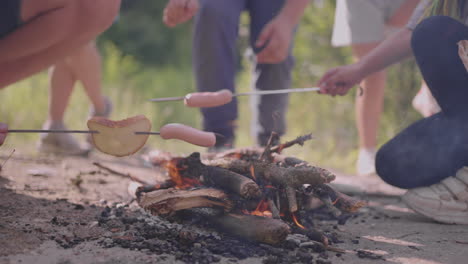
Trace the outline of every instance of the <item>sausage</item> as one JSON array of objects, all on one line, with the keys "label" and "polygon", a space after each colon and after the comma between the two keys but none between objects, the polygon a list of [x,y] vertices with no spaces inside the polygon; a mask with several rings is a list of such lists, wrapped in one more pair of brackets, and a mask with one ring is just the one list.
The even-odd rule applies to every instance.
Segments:
[{"label": "sausage", "polygon": [[211,147],[215,145],[216,141],[216,137],[214,133],[201,131],[191,127],[185,125],[179,124],[168,124],[164,126],[160,129],[160,135],[164,140],[171,139],[176,139],[180,140],[196,145],[203,147]]},{"label": "sausage", "polygon": [[192,93],[187,95],[184,100],[185,105],[189,107],[193,107],[206,108],[219,106],[224,105],[232,101],[233,96],[232,92],[226,89],[215,92]]}]

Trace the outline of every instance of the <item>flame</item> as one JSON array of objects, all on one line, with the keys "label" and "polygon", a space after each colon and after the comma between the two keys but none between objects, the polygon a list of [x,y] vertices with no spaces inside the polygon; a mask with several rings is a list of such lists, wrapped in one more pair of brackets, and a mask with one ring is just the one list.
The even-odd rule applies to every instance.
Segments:
[{"label": "flame", "polygon": [[298,227],[302,229],[307,229],[302,225],[300,224],[297,218],[293,212],[292,214],[291,212],[292,218],[294,222]]},{"label": "flame", "polygon": [[264,200],[261,200],[254,211],[250,212],[247,210],[242,210],[243,213],[246,214],[264,217],[272,218],[272,213],[270,210],[268,202],[266,199],[262,199]]},{"label": "flame", "polygon": [[341,198],[337,197],[335,201],[332,202],[332,205],[336,205],[336,204],[339,200]]},{"label": "flame", "polygon": [[175,161],[168,162],[166,165],[166,169],[167,169],[172,181],[173,181],[178,189],[187,189],[202,185],[200,181],[198,179],[183,177],[180,173],[180,171],[185,170],[182,168],[178,168],[176,164],[178,160],[173,160]]},{"label": "flame", "polygon": [[255,169],[253,165],[250,166],[250,171],[251,175],[254,180],[257,180],[255,174]]}]

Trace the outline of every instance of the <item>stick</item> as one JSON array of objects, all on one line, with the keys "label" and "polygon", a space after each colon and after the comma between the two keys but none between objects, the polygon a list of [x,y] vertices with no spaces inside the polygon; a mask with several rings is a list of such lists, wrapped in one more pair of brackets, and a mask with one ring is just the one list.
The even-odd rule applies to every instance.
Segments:
[{"label": "stick", "polygon": [[185,190],[167,189],[159,190],[147,193],[142,193],[138,200],[140,206],[155,215],[167,215],[182,210],[194,208],[210,208],[212,207],[221,208],[225,211],[229,211],[233,205],[228,199],[227,195],[223,192],[219,190],[210,188],[204,188],[202,189]]},{"label": "stick", "polygon": [[312,186],[313,194],[323,201],[327,207],[332,206],[344,212],[350,213],[354,213],[362,207],[366,205],[365,202],[346,195],[333,189],[330,185],[325,184],[321,184],[316,186]]},{"label": "stick", "polygon": [[301,136],[291,141],[286,142],[283,144],[281,144],[270,149],[270,152],[281,153],[283,149],[288,148],[292,146],[297,144],[298,145],[303,146],[305,142],[312,139],[312,134],[306,134],[308,135]]},{"label": "stick", "polygon": [[291,233],[289,226],[281,220],[274,219],[249,215],[244,215],[228,214],[223,216],[211,217],[210,216],[209,221],[214,223],[222,230],[235,236],[254,241],[275,245],[280,243],[286,239],[287,235]]},{"label": "stick", "polygon": [[274,142],[279,140],[279,136],[276,132],[272,132],[265,148],[261,156],[260,155],[260,160],[262,160],[268,162],[272,162],[273,159],[271,155],[271,149],[272,145]]},{"label": "stick", "polygon": [[93,166],[94,165],[115,175],[130,179],[144,185],[152,185],[147,182],[136,177],[128,173],[124,174],[126,173],[119,172],[115,170],[105,166],[97,162],[93,162]]}]

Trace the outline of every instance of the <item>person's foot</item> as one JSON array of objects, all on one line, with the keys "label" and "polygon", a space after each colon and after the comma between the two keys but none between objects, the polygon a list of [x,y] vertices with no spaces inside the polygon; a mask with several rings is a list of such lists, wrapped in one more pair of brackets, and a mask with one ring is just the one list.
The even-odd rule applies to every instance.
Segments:
[{"label": "person's foot", "polygon": [[102,117],[109,118],[113,109],[113,105],[111,101],[108,97],[103,97],[104,103],[105,108],[103,110],[99,111],[93,107],[91,107],[89,115],[89,118],[97,116]]},{"label": "person's foot", "polygon": [[357,173],[358,176],[365,176],[376,175],[375,162],[376,151],[373,149],[360,149],[359,152],[357,161],[356,165]]},{"label": "person's foot", "polygon": [[464,167],[457,172],[455,177],[450,177],[445,179],[439,183],[426,187],[422,187],[409,190],[405,193],[402,199],[409,208],[422,215],[439,222],[450,224],[468,224],[468,167]]},{"label": "person's foot", "polygon": [[[93,107],[92,106],[89,112],[89,119],[96,116],[100,117],[109,118],[113,109],[113,105],[111,101],[108,97],[103,97],[105,107],[103,110],[99,111]],[[89,134],[86,139],[89,144],[93,144],[92,137],[92,136],[93,135]]]},{"label": "person's foot", "polygon": [[428,117],[433,115],[441,111],[441,110],[438,104],[430,92],[431,91],[427,88],[423,89],[422,87],[419,92],[417,94],[412,101],[412,104],[415,109],[424,117]]},{"label": "person's foot", "polygon": [[[41,136],[37,147],[39,152],[43,153],[56,154],[68,155],[85,156],[89,153],[90,149],[89,147],[83,146],[70,134],[64,133],[49,133],[47,134],[41,134]],[[67,130],[66,126],[60,122],[52,122],[48,121],[43,125],[43,129],[52,130]]]}]

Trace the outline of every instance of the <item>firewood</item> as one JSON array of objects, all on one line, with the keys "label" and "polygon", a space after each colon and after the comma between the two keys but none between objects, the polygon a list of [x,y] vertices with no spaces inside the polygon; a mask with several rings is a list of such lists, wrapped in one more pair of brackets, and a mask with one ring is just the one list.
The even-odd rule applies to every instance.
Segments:
[{"label": "firewood", "polygon": [[170,188],[172,189],[164,189],[146,193],[141,193],[138,202],[140,206],[155,215],[167,215],[181,210],[193,208],[214,207],[222,208],[226,211],[230,211],[232,206],[226,194],[220,190],[209,188],[186,190],[178,190]]},{"label": "firewood", "polygon": [[331,200],[333,207],[337,208],[343,212],[352,213],[356,212],[358,210],[362,207],[366,205],[366,202],[359,200],[337,191],[329,185],[325,184],[319,184],[321,185],[311,186],[313,194],[323,201],[327,205]]},{"label": "firewood", "polygon": [[261,193],[259,187],[254,181],[244,176],[239,174],[222,168],[216,167],[205,166],[203,174],[203,182],[209,186],[219,187],[221,189],[236,193],[242,197],[248,199],[260,197]]},{"label": "firewood", "polygon": [[209,221],[215,224],[219,228],[225,232],[229,233],[229,234],[253,241],[275,245],[280,243],[285,240],[288,234],[290,234],[290,228],[287,224],[280,220],[250,215],[225,214],[227,215],[215,217],[210,217]]},{"label": "firewood", "polygon": [[219,167],[245,175],[250,175],[252,165],[256,175],[258,175],[276,185],[283,186],[289,186],[297,188],[304,184],[316,185],[330,182],[335,179],[335,175],[324,169],[315,166],[297,167],[291,167],[285,168],[274,164],[257,161],[258,162],[250,162],[238,160],[228,160],[225,159],[221,160],[214,160],[209,162],[210,165]]},{"label": "firewood", "polygon": [[252,180],[244,176],[233,171],[222,168],[221,167],[207,166],[201,162],[199,153],[193,153],[188,158],[180,160],[178,166],[184,167],[186,174],[190,174],[190,178],[196,176],[201,178],[202,182],[208,186],[217,187],[224,190],[229,191],[248,199],[259,197],[261,192],[258,185]]}]

